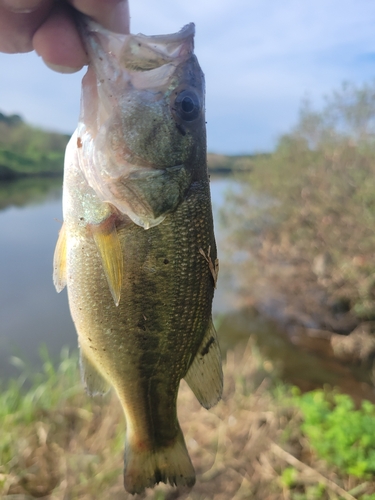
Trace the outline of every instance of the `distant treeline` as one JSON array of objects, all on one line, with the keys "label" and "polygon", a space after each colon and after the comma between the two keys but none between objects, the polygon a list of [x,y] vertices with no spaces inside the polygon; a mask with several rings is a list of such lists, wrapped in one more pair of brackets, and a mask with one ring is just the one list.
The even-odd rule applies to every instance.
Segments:
[{"label": "distant treeline", "polygon": [[268,158],[270,155],[270,153],[263,153],[251,155],[223,155],[212,153],[208,153],[207,158],[209,171],[213,174],[222,175],[228,175],[234,173],[249,172],[253,169],[255,161],[261,158]]},{"label": "distant treeline", "polygon": [[[45,131],[26,124],[19,114],[7,115],[0,112],[0,180],[12,180],[27,177],[42,177],[61,176],[63,172],[63,164],[66,145],[69,139],[69,135]],[[250,171],[253,167],[253,159],[268,155],[240,155],[230,156],[208,153],[208,166],[211,173],[221,175],[229,174],[233,172]]]},{"label": "distant treeline", "polygon": [[63,164],[65,148],[69,139],[68,135],[44,131],[26,124],[19,115],[15,114],[11,115],[6,115],[0,112],[0,180],[11,180],[23,177],[38,176],[61,176],[63,171]]}]

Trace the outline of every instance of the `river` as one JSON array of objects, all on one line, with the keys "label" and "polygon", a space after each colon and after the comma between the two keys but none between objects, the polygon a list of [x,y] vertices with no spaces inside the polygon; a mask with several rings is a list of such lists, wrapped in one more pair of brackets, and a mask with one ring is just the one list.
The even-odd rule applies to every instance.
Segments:
[{"label": "river", "polygon": [[[57,295],[52,282],[52,264],[54,249],[62,220],[61,197],[61,182],[43,180],[36,185],[34,181],[0,186],[0,381],[19,375],[24,364],[28,367],[27,371],[40,370],[42,363],[40,354],[41,346],[45,345],[51,359],[58,360],[62,348],[77,349],[76,333],[69,312],[66,290]],[[267,312],[269,296],[265,295],[263,302],[254,307],[251,302],[252,296],[238,294],[237,265],[244,256],[226,244],[227,233],[232,229],[231,218],[225,225],[221,224],[220,211],[225,208],[225,194],[227,190],[239,189],[239,184],[230,177],[212,178],[211,187],[215,225],[220,261],[220,273],[213,306],[214,317],[224,358],[228,349],[236,348],[243,353],[250,337],[264,360],[264,369],[307,390],[327,384],[336,385],[359,400],[365,398],[375,402],[374,386],[367,368],[363,370],[355,365],[333,358],[330,337],[316,337],[314,331],[301,325],[291,329],[285,326],[285,309],[275,308]],[[256,195],[246,197],[245,220],[254,207],[259,207],[265,200]],[[256,264],[247,254],[245,264],[249,267]],[[281,315],[277,318],[277,309]]]}]

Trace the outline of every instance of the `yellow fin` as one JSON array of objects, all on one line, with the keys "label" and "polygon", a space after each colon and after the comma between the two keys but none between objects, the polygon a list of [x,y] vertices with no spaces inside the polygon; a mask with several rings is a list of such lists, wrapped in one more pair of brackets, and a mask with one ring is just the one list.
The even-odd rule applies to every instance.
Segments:
[{"label": "yellow fin", "polygon": [[93,365],[87,357],[81,347],[80,352],[80,364],[81,378],[85,387],[87,393],[91,396],[100,395],[104,395],[110,389],[110,385],[103,377]]},{"label": "yellow fin", "polygon": [[210,318],[209,326],[196,355],[185,377],[186,381],[202,406],[208,409],[213,406],[221,399],[223,387],[223,377],[221,359],[221,355],[218,341],[217,334],[211,319]]},{"label": "yellow fin", "polygon": [[104,270],[112,296],[117,307],[120,300],[123,271],[123,261],[122,250],[116,227],[114,218],[111,217],[99,225],[91,225],[90,228],[101,258]]},{"label": "yellow fin", "polygon": [[63,224],[60,230],[58,238],[55,249],[53,261],[53,282],[56,289],[58,293],[62,291],[66,285],[66,258],[67,254],[66,245],[66,233],[65,224]]}]

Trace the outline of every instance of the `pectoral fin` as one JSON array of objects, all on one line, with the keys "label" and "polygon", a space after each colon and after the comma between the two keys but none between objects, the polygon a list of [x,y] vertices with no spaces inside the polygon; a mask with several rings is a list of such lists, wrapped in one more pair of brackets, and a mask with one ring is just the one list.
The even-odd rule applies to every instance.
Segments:
[{"label": "pectoral fin", "polygon": [[102,395],[109,391],[110,385],[102,376],[93,365],[87,357],[81,347],[80,354],[80,363],[81,377],[87,392],[90,396]]},{"label": "pectoral fin", "polygon": [[193,361],[185,377],[186,381],[194,393],[201,405],[207,409],[215,405],[221,398],[223,386],[223,377],[221,361],[221,355],[216,332],[211,319],[209,325],[203,340]]},{"label": "pectoral fin", "polygon": [[99,225],[91,225],[90,229],[100,255],[104,270],[112,296],[117,307],[120,300],[123,271],[123,261],[122,250],[116,227],[114,218],[111,217]]},{"label": "pectoral fin", "polygon": [[66,285],[66,233],[65,224],[63,224],[60,230],[58,239],[56,244],[53,261],[53,282],[56,289],[58,293],[62,291]]}]

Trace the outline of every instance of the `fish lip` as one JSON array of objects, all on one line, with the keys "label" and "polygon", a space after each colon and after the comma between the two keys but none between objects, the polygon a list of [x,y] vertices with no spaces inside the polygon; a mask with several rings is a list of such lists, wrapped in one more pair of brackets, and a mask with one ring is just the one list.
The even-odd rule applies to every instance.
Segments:
[{"label": "fish lip", "polygon": [[173,44],[182,44],[187,41],[193,41],[195,34],[195,24],[191,22],[182,27],[179,31],[171,34],[149,35],[145,35],[141,33],[134,35],[130,35],[138,40],[143,40],[148,44],[152,43],[156,46],[157,45],[161,45],[169,47],[169,53],[170,57],[175,57],[178,55],[173,52]]},{"label": "fish lip", "polygon": [[138,37],[155,42],[156,43],[165,44],[171,42],[178,42],[190,37],[194,37],[195,33],[195,23],[191,22],[185,25],[177,32],[170,34],[146,35],[141,33],[135,34],[137,35],[131,34],[116,33],[105,28],[89,17],[81,14],[79,22],[81,30],[83,30],[85,35],[90,35],[90,33],[98,33],[115,36],[117,35],[121,37]]},{"label": "fish lip", "polygon": [[[178,63],[190,56],[194,50],[195,23],[190,23],[184,26],[180,31],[170,34],[152,35],[136,34],[122,34],[109,31],[87,16],[82,16],[80,20],[80,27],[85,46],[89,56],[91,64],[95,67],[95,72],[100,73],[100,67],[103,63],[104,59],[116,59],[120,64],[121,70],[130,73],[140,70],[154,69],[172,63]],[[135,65],[132,67],[132,60],[142,61],[146,68],[140,68]],[[149,68],[146,66],[151,62],[153,65]],[[113,62],[111,67],[114,69]]]}]

